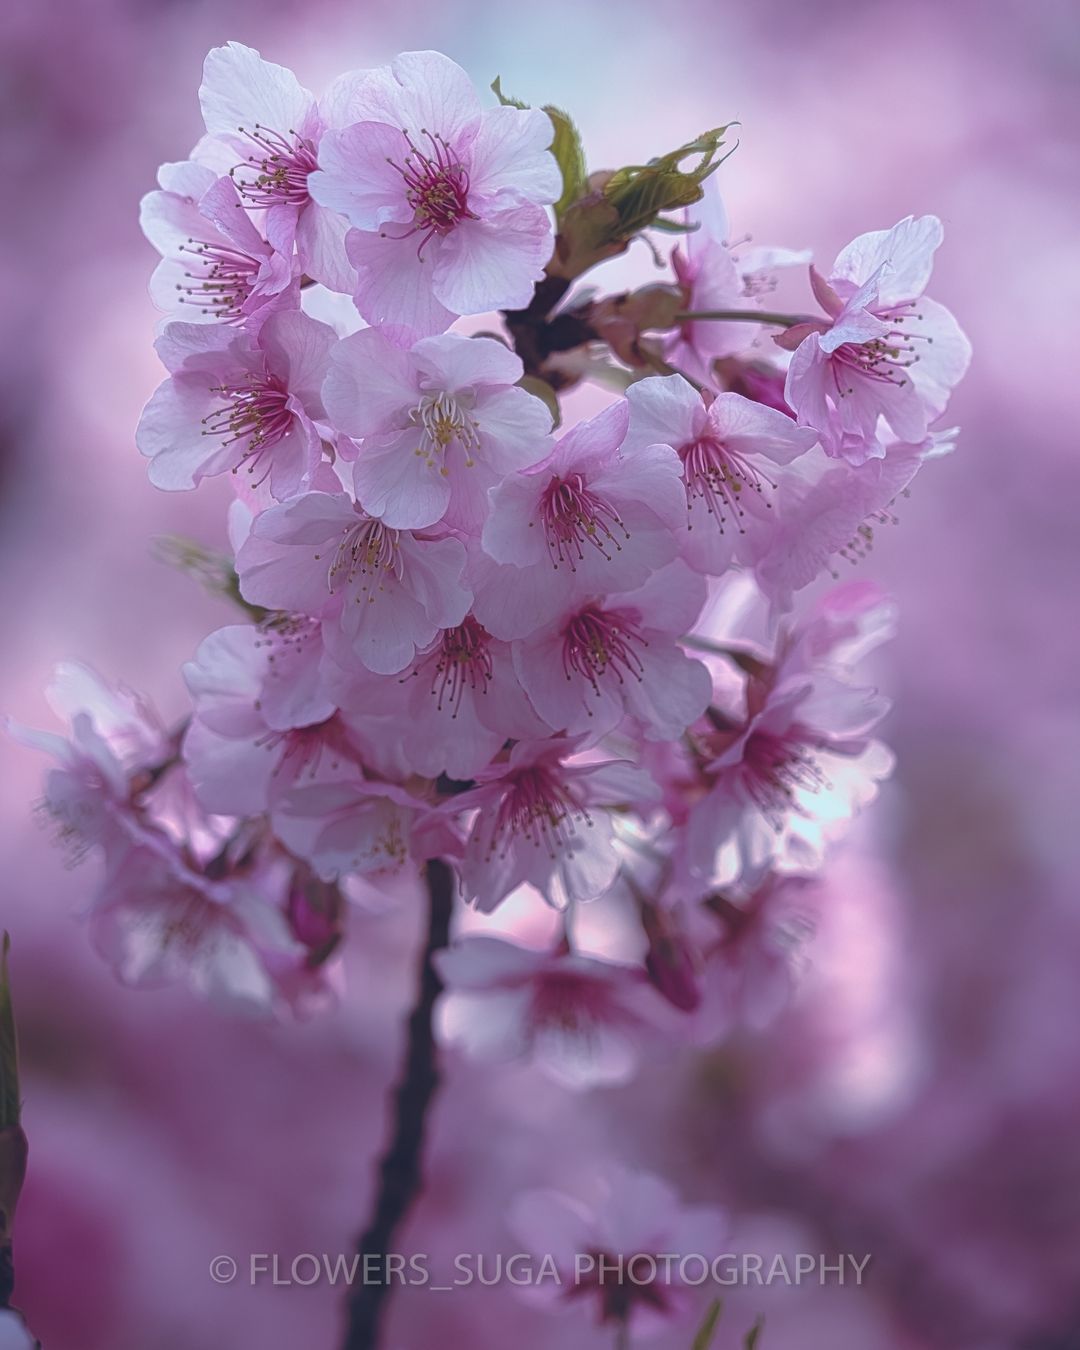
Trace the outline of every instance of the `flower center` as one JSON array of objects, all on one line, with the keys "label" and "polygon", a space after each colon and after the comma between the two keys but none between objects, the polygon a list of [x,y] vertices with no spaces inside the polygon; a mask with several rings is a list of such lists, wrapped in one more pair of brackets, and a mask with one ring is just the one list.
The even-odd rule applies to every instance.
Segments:
[{"label": "flower center", "polygon": [[181,292],[180,303],[198,305],[203,313],[226,322],[236,322],[244,319],[243,306],[252,293],[262,264],[260,260],[228,244],[199,242],[190,237],[178,250],[192,259],[191,266],[201,269],[184,273],[190,284],[177,284],[177,290]]},{"label": "flower center", "polygon": [[591,827],[592,822],[587,810],[573,798],[568,787],[548,768],[533,766],[517,773],[509,782],[498,807],[492,831],[488,857],[505,856],[518,838],[524,837],[536,848],[544,848],[549,857],[555,858],[577,833],[577,821]]},{"label": "flower center", "polygon": [[749,737],[742,762],[743,780],[749,796],[773,829],[780,831],[788,814],[793,811],[800,815],[808,814],[795,796],[800,791],[818,792],[831,789],[831,784],[821,769],[809,746],[791,733],[782,737],[763,732],[756,732]]},{"label": "flower center", "polygon": [[[245,442],[233,473],[246,464],[249,473],[253,474],[265,454],[285,437],[292,427],[293,417],[288,405],[288,392],[276,377],[250,374],[246,379],[211,387],[211,392],[220,395],[224,401],[221,407],[202,419],[202,435],[222,437],[223,447]],[[264,481],[271,468],[267,462],[266,470],[258,481]]]},{"label": "flower center", "polygon": [[589,606],[571,619],[564,632],[563,665],[567,680],[575,674],[585,679],[596,693],[600,693],[599,682],[611,669],[621,685],[628,676],[640,682],[645,671],[634,645],[647,646],[635,622],[627,615],[601,610],[594,606]]},{"label": "flower center", "polygon": [[255,744],[270,751],[280,753],[280,758],[273,771],[273,777],[281,776],[290,781],[297,780],[305,775],[314,778],[324,752],[332,752],[331,768],[337,769],[342,758],[352,758],[340,723],[336,714],[318,724],[284,731],[269,731],[257,739]]},{"label": "flower center", "polygon": [[902,387],[910,381],[907,371],[919,361],[917,342],[933,343],[933,337],[911,330],[910,324],[919,322],[923,316],[909,311],[915,301],[908,301],[887,310],[874,311],[876,317],[892,325],[888,332],[862,343],[843,343],[832,355],[834,372],[839,396],[844,397],[853,393],[852,387],[843,385],[845,376],[861,376]]},{"label": "flower center", "polygon": [[489,633],[469,614],[460,626],[443,630],[432,673],[431,693],[437,700],[438,711],[442,712],[444,704],[452,709],[452,718],[456,720],[466,688],[474,694],[484,694],[493,676],[493,663],[489,648]]},{"label": "flower center", "polygon": [[420,429],[420,442],[415,452],[430,467],[438,468],[444,476],[448,471],[445,462],[446,450],[456,441],[464,453],[466,467],[473,467],[473,455],[481,443],[476,424],[463,407],[463,398],[444,392],[427,395],[410,414],[410,421]]},{"label": "flower center", "polygon": [[280,205],[303,206],[309,199],[307,178],[318,166],[314,143],[290,129],[286,137],[257,123],[251,129],[239,128],[240,135],[252,143],[254,151],[243,164],[237,166],[229,172],[248,209],[260,209]]},{"label": "flower center", "polygon": [[[366,595],[369,602],[375,601],[371,590],[380,590],[388,573],[400,582],[404,573],[404,564],[400,549],[400,531],[385,527],[380,520],[363,517],[355,524],[346,527],[328,567],[327,576],[328,589],[332,594],[342,587],[357,589],[356,602],[360,604]],[[316,560],[322,560],[323,554],[315,554]]]},{"label": "flower center", "polygon": [[461,220],[478,218],[468,207],[469,175],[447,140],[422,128],[421,135],[428,143],[428,149],[419,148],[408,132],[402,132],[408,148],[402,164],[387,160],[402,175],[406,199],[413,212],[412,226],[404,235],[394,236],[383,230],[384,237],[405,238],[417,233],[424,235],[417,251],[422,256],[423,249],[433,236],[446,236]]},{"label": "flower center", "polygon": [[740,533],[746,533],[741,521],[745,512],[740,500],[741,494],[748,489],[757,493],[765,505],[771,509],[772,504],[765,495],[766,488],[775,489],[776,484],[760,472],[742,456],[714,437],[704,437],[680,448],[679,453],[683,463],[689,520],[688,528],[693,529],[693,509],[696,502],[703,503],[708,514],[713,517],[722,534],[726,521],[734,524]]},{"label": "flower center", "polygon": [[553,476],[541,499],[540,518],[552,564],[557,568],[564,563],[574,572],[577,563],[584,560],[586,546],[592,547],[608,560],[622,548],[615,531],[620,531],[627,541],[630,536],[615,508],[600,495],[591,490],[580,473],[573,473],[564,478]]}]

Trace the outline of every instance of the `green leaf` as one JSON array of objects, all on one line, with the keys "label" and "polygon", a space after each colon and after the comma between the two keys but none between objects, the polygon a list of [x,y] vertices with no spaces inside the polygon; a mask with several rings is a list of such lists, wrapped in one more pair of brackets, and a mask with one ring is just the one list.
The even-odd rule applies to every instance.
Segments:
[{"label": "green leaf", "polygon": [[19,1126],[21,1102],[19,1088],[18,1055],[16,1032],[8,968],[9,936],[5,931],[0,948],[0,1129]]},{"label": "green leaf", "polygon": [[525,110],[530,106],[519,100],[504,94],[501,87],[501,77],[496,76],[490,87],[502,106],[510,106],[521,110]]},{"label": "green leaf", "polygon": [[[711,130],[669,153],[640,166],[627,166],[615,172],[605,186],[604,195],[618,210],[620,235],[626,238],[654,225],[659,214],[694,204],[703,196],[702,183],[724,162],[717,156],[731,124]],[[684,161],[698,155],[698,163],[687,169],[682,168]]]},{"label": "green leaf", "polygon": [[689,223],[663,218],[659,218],[652,223],[650,228],[661,232],[679,235],[685,235],[697,232],[700,228],[700,223],[696,222]]},{"label": "green leaf", "polygon": [[759,1316],[751,1329],[747,1334],[744,1340],[744,1350],[755,1350],[764,1327],[764,1316]]},{"label": "green leaf", "polygon": [[587,171],[583,145],[579,131],[567,113],[551,105],[546,105],[544,110],[552,121],[555,133],[551,149],[561,171],[563,188],[562,193],[554,208],[557,221],[561,221],[568,207],[582,195],[587,186]]},{"label": "green leaf", "polygon": [[707,1310],[705,1317],[694,1338],[691,1350],[710,1350],[721,1315],[723,1306],[722,1300],[716,1298]]},{"label": "green leaf", "polygon": [[561,422],[561,409],[556,391],[550,383],[537,376],[525,375],[517,383],[521,387],[544,403],[552,417],[552,430],[557,429]]}]

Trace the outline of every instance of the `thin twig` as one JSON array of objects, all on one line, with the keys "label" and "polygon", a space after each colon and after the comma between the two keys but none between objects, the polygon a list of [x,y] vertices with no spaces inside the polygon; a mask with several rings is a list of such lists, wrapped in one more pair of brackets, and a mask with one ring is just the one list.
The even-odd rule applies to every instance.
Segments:
[{"label": "thin twig", "polygon": [[768,311],[716,310],[679,312],[676,316],[676,322],[705,321],[750,322],[779,326],[786,328],[800,324],[818,322],[811,316],[786,315]]},{"label": "thin twig", "polygon": [[393,1094],[393,1119],[390,1139],[379,1166],[378,1191],[371,1219],[358,1242],[357,1278],[351,1293],[343,1350],[376,1350],[392,1282],[383,1263],[393,1249],[393,1239],[421,1190],[422,1162],[427,1116],[439,1079],[432,1020],[434,1007],[443,987],[433,962],[434,955],[448,944],[455,878],[448,864],[435,858],[427,863],[426,873],[429,901],[429,919],[425,943],[420,958],[417,998],[408,1022],[406,1052],[402,1072]]}]

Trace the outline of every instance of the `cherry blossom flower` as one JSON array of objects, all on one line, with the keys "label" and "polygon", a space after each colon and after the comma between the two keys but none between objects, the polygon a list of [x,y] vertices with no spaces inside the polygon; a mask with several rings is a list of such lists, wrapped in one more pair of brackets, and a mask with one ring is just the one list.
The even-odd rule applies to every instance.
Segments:
[{"label": "cherry blossom flower", "polygon": [[658,571],[641,587],[629,592],[601,593],[570,603],[554,621],[512,645],[517,676],[535,708],[552,730],[600,737],[618,726],[626,715],[634,718],[648,739],[675,739],[705,710],[711,695],[711,682],[705,665],[684,653],[677,640],[694,626],[706,597],[705,583],[677,560]]},{"label": "cherry blossom flower", "polygon": [[876,530],[897,520],[890,507],[906,491],[925,460],[945,452],[955,432],[933,434],[918,445],[889,444],[885,457],[856,466],[830,459],[820,447],[799,459],[783,477],[776,498],[776,514],[770,534],[746,540],[745,558],[761,588],[780,611],[790,610],[797,592],[826,571],[838,580],[837,567],[843,562],[851,564],[863,559],[872,548]]},{"label": "cherry blossom flower", "polygon": [[569,598],[641,587],[653,572],[676,557],[676,532],[685,520],[685,501],[678,458],[670,448],[660,445],[623,449],[629,418],[629,405],[621,399],[593,418],[578,424],[558,441],[548,459],[505,480],[491,493],[491,509],[481,537],[483,553],[470,559],[478,619],[496,636],[506,639],[523,637],[554,618]]},{"label": "cherry blossom flower", "polygon": [[311,781],[297,782],[274,807],[272,818],[275,835],[296,855],[308,861],[323,880],[333,881],[350,874],[390,876],[439,853],[455,853],[459,847],[445,816],[437,808],[392,783],[365,780],[355,766],[324,762],[317,767]]},{"label": "cherry blossom flower", "polygon": [[35,1350],[36,1343],[29,1333],[21,1317],[13,1311],[5,1310],[0,1312],[0,1350]]},{"label": "cherry blossom flower", "polygon": [[562,178],[550,152],[553,125],[545,112],[505,107],[483,109],[464,70],[438,52],[410,52],[350,85],[337,117],[344,129],[325,133],[309,188],[315,200],[345,216],[355,228],[346,236],[347,253],[359,276],[356,304],[366,321],[423,336],[444,331],[456,316],[526,306],[552,252],[553,235],[546,207],[560,196]]},{"label": "cherry blossom flower", "polygon": [[574,757],[581,743],[580,739],[517,742],[506,760],[476,774],[477,786],[455,799],[457,810],[477,810],[462,858],[461,877],[464,898],[485,913],[493,910],[518,886],[531,883],[554,908],[565,908],[571,901],[595,899],[609,887],[619,867],[612,845],[612,827],[608,807],[650,800],[656,793],[650,778],[627,760],[591,761]]},{"label": "cherry blossom flower", "polygon": [[[832,648],[846,637],[853,620],[845,611],[847,587],[839,590],[816,618],[786,641],[774,666],[765,664],[747,681],[747,715],[741,724],[711,713],[697,738],[696,754],[706,795],[691,809],[687,830],[687,860],[692,873],[713,886],[756,886],[770,869],[783,873],[812,872],[822,865],[826,845],[844,831],[852,816],[876,795],[878,782],[892,770],[891,752],[868,735],[889,709],[889,701],[872,689],[855,686],[837,675]],[[873,633],[873,643],[888,637],[890,612],[875,589],[856,586],[851,593],[857,629]],[[826,618],[830,606],[846,616],[840,629]]]},{"label": "cherry blossom flower", "polygon": [[146,405],[135,437],[140,451],[150,459],[149,475],[155,486],[172,490],[192,489],[203,477],[242,470],[254,486],[268,481],[270,492],[278,501],[309,487],[323,453],[323,441],[315,422],[325,416],[320,393],[331,349],[338,340],[333,330],[298,311],[273,313],[253,336],[225,325],[167,324],[155,347],[171,375]]},{"label": "cherry blossom flower", "polygon": [[860,235],[840,253],[827,280],[811,268],[811,285],[828,318],[794,326],[778,340],[793,353],[784,392],[800,423],[817,428],[827,453],[855,464],[885,455],[885,447],[877,432],[882,417],[898,441],[912,444],[925,438],[930,423],[944,411],[951,390],[967,370],[971,346],[949,311],[923,294],[930,277],[933,255],[943,238],[941,222],[934,216],[907,217],[890,230]]},{"label": "cherry blossom flower", "polygon": [[464,938],[439,956],[437,965],[449,993],[441,1011],[441,1037],[477,1059],[499,1062],[526,1059],[562,1086],[574,1089],[625,1082],[634,1075],[639,1059],[639,1042],[657,1034],[656,1020],[645,1011],[653,996],[645,985],[640,968],[572,953],[562,949],[547,952],[528,949],[498,938],[479,935]]},{"label": "cherry blossom flower", "polygon": [[69,736],[31,730],[5,717],[3,727],[19,742],[51,754],[58,764],[48,772],[42,808],[72,863],[80,861],[90,847],[124,836],[134,828],[133,793],[148,785],[158,767],[176,752],[155,712],[140,696],[123,686],[111,687],[88,666],[68,661],[58,666],[46,694],[55,712],[70,723]]},{"label": "cherry blossom flower", "polygon": [[254,328],[275,309],[296,307],[299,299],[299,270],[290,250],[282,252],[261,236],[242,206],[235,184],[227,175],[217,176],[210,167],[189,161],[163,166],[158,176],[161,190],[150,193],[142,200],[140,218],[143,233],[163,257],[150,282],[150,295],[159,308],[189,322],[238,324]]},{"label": "cherry blossom flower", "polygon": [[486,516],[488,491],[509,474],[545,459],[550,448],[551,415],[544,403],[516,385],[523,372],[521,360],[496,340],[450,334],[423,339],[409,351],[393,346],[379,331],[367,328],[343,340],[334,353],[323,393],[336,427],[363,442],[354,470],[356,496],[365,510],[393,528],[420,528],[442,521],[461,529],[479,531]]},{"label": "cherry blossom flower", "polygon": [[[609,1164],[573,1194],[548,1188],[521,1192],[510,1209],[510,1227],[532,1252],[552,1255],[562,1278],[528,1293],[531,1297],[542,1296],[556,1306],[574,1303],[603,1327],[625,1324],[632,1339],[669,1332],[696,1315],[702,1298],[683,1279],[681,1258],[697,1254],[708,1263],[729,1239],[727,1216],[714,1207],[684,1205],[670,1185],[653,1174]],[[701,1281],[700,1261],[686,1267],[686,1277]]]},{"label": "cherry blossom flower", "polygon": [[202,995],[268,1008],[274,1000],[274,983],[262,958],[262,951],[297,954],[300,949],[289,933],[280,909],[267,899],[283,880],[281,869],[257,868],[246,873],[214,879],[190,867],[179,852],[159,839],[149,840],[116,850],[111,857],[99,900],[91,914],[91,934],[96,947],[124,983],[141,986],[185,982]]},{"label": "cherry blossom flower", "polygon": [[672,447],[680,458],[685,489],[685,507],[679,553],[692,568],[709,576],[722,574],[735,558],[745,562],[753,549],[765,552],[775,533],[777,471],[805,454],[819,439],[815,430],[799,426],[782,413],[735,393],[721,393],[707,402],[679,375],[647,379],[631,386],[626,396],[632,410],[625,448],[629,454],[657,443]]},{"label": "cherry blossom flower", "polygon": [[346,493],[310,492],[260,513],[236,559],[242,595],[252,604],[321,618],[327,647],[346,664],[354,657],[375,673],[394,674],[408,667],[418,650],[429,646],[440,629],[461,623],[469,609],[471,596],[460,580],[465,561],[465,547],[455,538],[430,539],[409,531],[392,529],[366,514]]},{"label": "cherry blossom flower", "polygon": [[[329,121],[313,95],[301,86],[292,71],[263,59],[258,52],[234,41],[211,50],[206,58],[199,98],[208,136],[220,146],[213,157],[218,161],[223,150],[236,161],[229,168],[243,207],[265,221],[265,233],[282,256],[291,258],[295,242],[301,272],[337,291],[349,291],[355,286],[355,275],[344,252],[345,221],[313,200],[308,189],[308,176],[319,167],[319,146]],[[348,75],[339,82],[339,88],[348,88]],[[196,149],[196,159],[207,150],[202,145]]]}]

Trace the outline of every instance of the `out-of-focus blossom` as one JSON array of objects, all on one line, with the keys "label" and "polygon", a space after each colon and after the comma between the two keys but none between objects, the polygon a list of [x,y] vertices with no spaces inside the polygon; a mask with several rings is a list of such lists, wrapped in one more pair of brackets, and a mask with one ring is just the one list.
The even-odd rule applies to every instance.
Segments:
[{"label": "out-of-focus blossom", "polygon": [[[667,1333],[668,1337],[691,1334],[679,1330],[700,1308],[701,1296],[682,1281],[680,1256],[699,1254],[707,1260],[722,1251],[730,1227],[726,1216],[715,1207],[684,1205],[671,1185],[653,1175],[608,1164],[587,1189],[573,1195],[552,1188],[523,1192],[513,1203],[509,1220],[515,1234],[534,1252],[552,1255],[563,1278],[560,1284],[538,1285],[535,1292],[554,1304],[578,1305],[596,1323],[608,1329],[624,1324],[633,1338]],[[675,1260],[657,1260],[665,1254],[675,1254]]]},{"label": "out-of-focus blossom", "polygon": [[502,1062],[526,1059],[563,1086],[576,1089],[623,1082],[632,1077],[638,1064],[640,1042],[657,1036],[654,996],[645,985],[640,968],[591,958],[560,949],[545,951],[531,950],[495,937],[475,936],[464,939],[439,957],[438,968],[449,992],[440,1017],[443,1038],[479,1060]]}]

